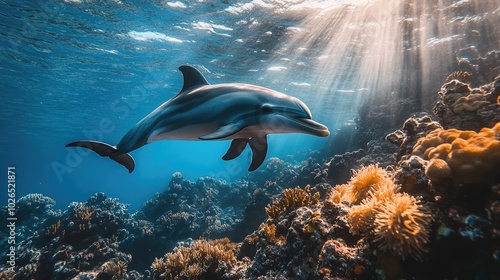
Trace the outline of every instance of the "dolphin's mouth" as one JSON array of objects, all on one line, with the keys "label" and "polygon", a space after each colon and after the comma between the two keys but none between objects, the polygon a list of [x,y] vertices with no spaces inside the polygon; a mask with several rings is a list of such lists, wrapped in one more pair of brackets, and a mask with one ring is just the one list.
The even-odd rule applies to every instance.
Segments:
[{"label": "dolphin's mouth", "polygon": [[290,120],[292,120],[297,123],[301,126],[307,128],[308,132],[313,135],[322,137],[326,137],[330,135],[330,133],[327,127],[311,119],[307,118],[290,118]]}]

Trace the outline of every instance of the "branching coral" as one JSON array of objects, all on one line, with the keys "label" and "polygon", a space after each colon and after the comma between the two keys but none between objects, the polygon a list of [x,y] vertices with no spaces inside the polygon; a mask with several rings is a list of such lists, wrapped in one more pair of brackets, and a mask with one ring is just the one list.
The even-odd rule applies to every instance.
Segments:
[{"label": "branching coral", "polygon": [[74,217],[75,218],[80,230],[82,231],[89,230],[89,229],[91,225],[92,217],[96,208],[93,206],[84,206],[83,208],[76,210]]},{"label": "branching coral", "polygon": [[263,223],[260,228],[263,230],[263,233],[267,241],[272,244],[281,243],[282,243],[286,242],[286,236],[281,235],[277,235],[276,230],[277,229],[276,225]]},{"label": "branching coral", "polygon": [[117,262],[113,261],[109,261],[105,263],[101,266],[102,272],[113,277],[112,279],[122,279],[124,274],[127,272],[127,264],[121,260]]},{"label": "branching coral", "polygon": [[373,240],[378,243],[381,249],[394,255],[400,255],[403,259],[408,256],[421,260],[424,253],[428,251],[425,245],[429,240],[429,225],[432,219],[426,207],[422,206],[418,199],[405,193],[397,193],[384,203],[384,207],[379,207],[375,208],[375,215],[373,232],[374,236]]},{"label": "branching coral", "polygon": [[319,199],[319,193],[310,194],[310,185],[308,185],[302,190],[299,186],[294,189],[287,189],[282,192],[282,197],[275,201],[270,205],[268,205],[265,209],[268,217],[272,219],[278,217],[280,213],[287,213],[292,211],[301,207],[309,207],[312,205],[317,203]]},{"label": "branching coral", "polygon": [[419,139],[413,150],[413,154],[430,161],[425,172],[431,181],[439,181],[446,178],[451,178],[460,183],[486,183],[499,180],[498,167],[500,164],[500,121],[492,128],[483,128],[477,133],[473,131],[464,131],[453,129],[444,130],[440,129],[434,130],[425,137]]},{"label": "branching coral", "polygon": [[189,247],[176,247],[172,253],[167,253],[164,258],[156,258],[152,265],[154,279],[196,279],[205,278],[207,279],[211,277],[220,278],[219,270],[223,265],[227,265],[236,260],[234,253],[235,244],[226,238],[211,241],[199,240],[193,241]]}]

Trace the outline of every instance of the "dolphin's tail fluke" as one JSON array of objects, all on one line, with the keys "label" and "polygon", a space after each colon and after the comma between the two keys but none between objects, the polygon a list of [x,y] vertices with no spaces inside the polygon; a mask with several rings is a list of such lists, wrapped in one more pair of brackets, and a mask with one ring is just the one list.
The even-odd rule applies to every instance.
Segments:
[{"label": "dolphin's tail fluke", "polygon": [[108,157],[122,165],[129,170],[129,174],[133,171],[135,167],[135,163],[133,158],[127,153],[122,153],[120,154],[116,147],[107,144],[102,142],[94,141],[78,141],[67,144],[65,147],[81,147],[89,149],[104,157]]}]

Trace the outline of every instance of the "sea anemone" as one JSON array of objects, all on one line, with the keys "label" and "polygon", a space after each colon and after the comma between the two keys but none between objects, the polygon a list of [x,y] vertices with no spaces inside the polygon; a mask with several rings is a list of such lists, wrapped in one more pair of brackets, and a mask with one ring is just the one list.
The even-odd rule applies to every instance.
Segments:
[{"label": "sea anemone", "polygon": [[366,199],[359,205],[355,205],[350,208],[347,214],[346,218],[350,225],[350,232],[353,234],[361,234],[366,232],[370,230],[373,223],[375,205],[377,202],[373,199]]},{"label": "sea anemone", "polygon": [[358,171],[355,171],[354,175],[348,184],[351,186],[349,190],[349,199],[351,203],[357,204],[366,197],[371,190],[377,189],[381,186],[388,185],[394,185],[389,177],[388,173],[383,169],[378,167],[378,164],[374,165],[373,164],[365,167],[361,167]]},{"label": "sea anemone", "polygon": [[328,199],[330,201],[334,203],[340,203],[344,201],[349,201],[348,195],[349,191],[350,185],[346,184],[341,184],[343,185],[337,185],[332,191]]},{"label": "sea anemone", "polygon": [[377,207],[375,210],[374,228],[373,232],[374,236],[373,240],[379,244],[379,248],[394,255],[400,255],[403,259],[409,255],[420,261],[424,253],[428,251],[426,245],[429,240],[429,233],[428,228],[432,218],[427,208],[421,204],[418,199],[405,193],[397,193],[384,203],[384,207]]}]

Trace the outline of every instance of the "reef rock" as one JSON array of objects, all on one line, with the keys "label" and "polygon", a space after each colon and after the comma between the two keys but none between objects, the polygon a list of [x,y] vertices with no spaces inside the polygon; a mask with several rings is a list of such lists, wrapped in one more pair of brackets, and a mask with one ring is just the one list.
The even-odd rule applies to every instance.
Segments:
[{"label": "reef rock", "polygon": [[438,118],[441,125],[445,128],[452,128],[464,130],[471,130],[478,131],[484,127],[492,127],[495,123],[500,122],[500,102],[499,98],[500,92],[500,76],[497,76],[494,81],[477,88],[470,88],[469,84],[455,79],[443,85],[439,93],[439,99],[434,107],[434,113]]}]

